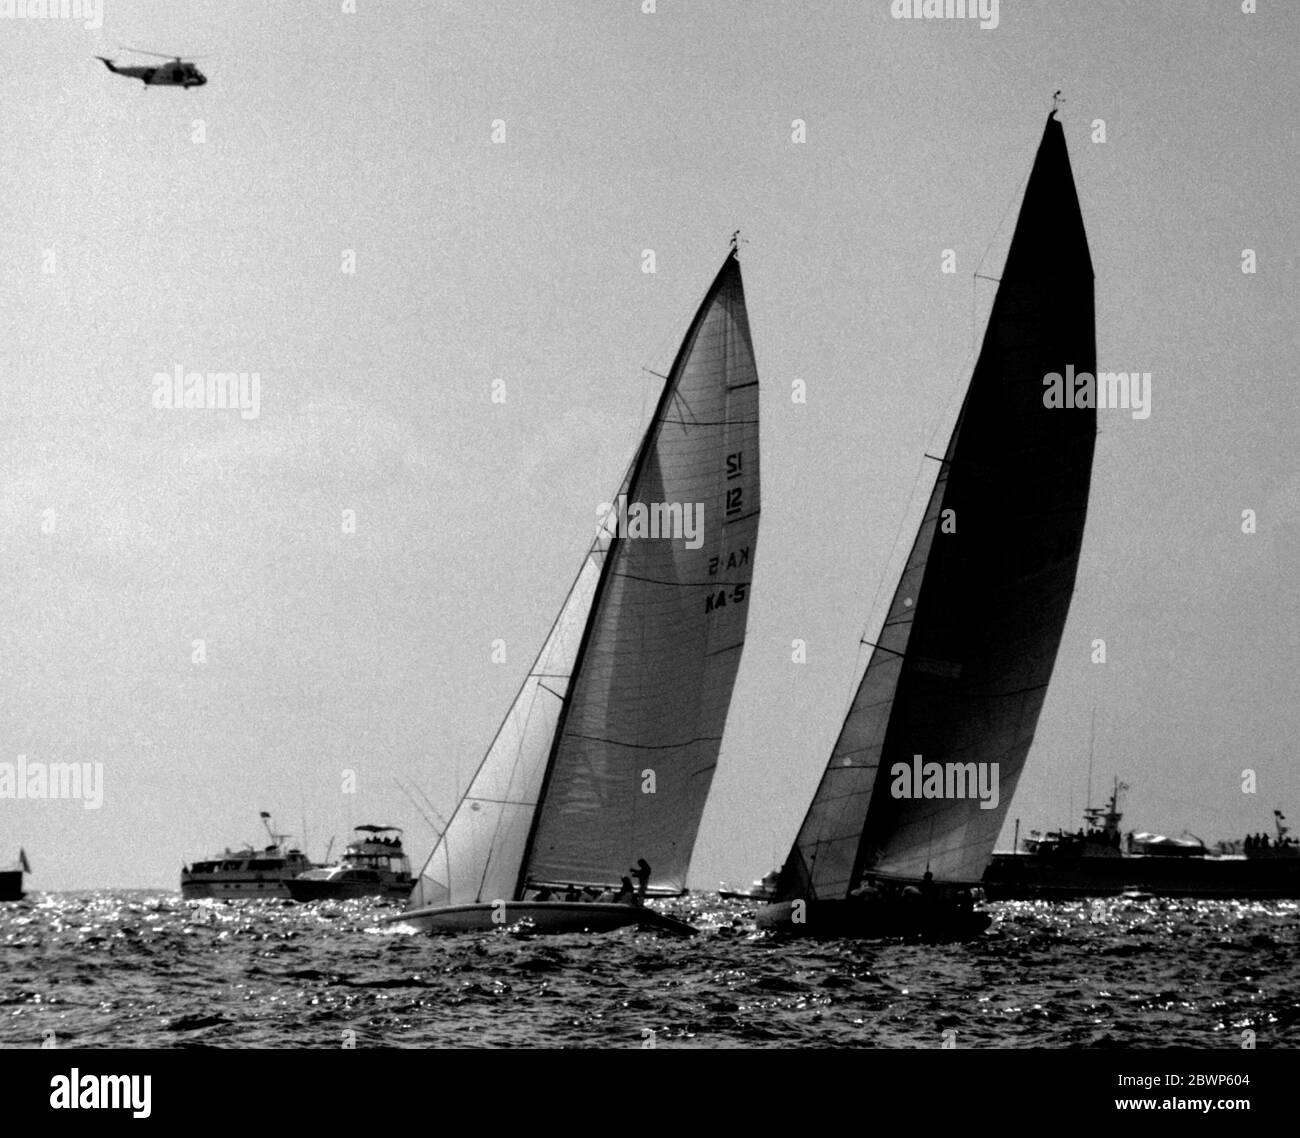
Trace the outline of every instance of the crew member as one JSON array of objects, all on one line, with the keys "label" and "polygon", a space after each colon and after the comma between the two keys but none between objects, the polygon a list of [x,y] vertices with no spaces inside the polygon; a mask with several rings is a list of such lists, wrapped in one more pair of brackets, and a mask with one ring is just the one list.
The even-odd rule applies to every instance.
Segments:
[{"label": "crew member", "polygon": [[637,896],[639,901],[643,903],[647,893],[648,883],[651,873],[651,868],[644,858],[639,858],[635,867],[631,868],[629,872],[637,880]]}]

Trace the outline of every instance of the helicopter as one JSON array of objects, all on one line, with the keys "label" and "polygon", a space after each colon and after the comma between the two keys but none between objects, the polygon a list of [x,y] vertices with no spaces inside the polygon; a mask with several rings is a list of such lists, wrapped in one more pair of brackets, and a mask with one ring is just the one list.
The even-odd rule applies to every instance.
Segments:
[{"label": "helicopter", "polygon": [[178,86],[186,89],[206,84],[207,79],[192,62],[177,56],[171,56],[139,49],[125,48],[123,50],[170,60],[167,64],[151,66],[133,66],[119,67],[111,60],[105,57],[97,56],[111,72],[126,77],[140,79],[145,86],[154,85]]}]

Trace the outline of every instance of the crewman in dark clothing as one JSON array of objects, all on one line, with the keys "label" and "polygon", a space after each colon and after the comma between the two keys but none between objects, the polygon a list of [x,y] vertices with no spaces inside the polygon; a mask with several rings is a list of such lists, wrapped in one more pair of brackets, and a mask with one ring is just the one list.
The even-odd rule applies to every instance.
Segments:
[{"label": "crewman in dark clothing", "polygon": [[651,873],[651,868],[644,858],[639,858],[636,866],[631,868],[629,872],[637,880],[637,895],[639,902],[644,902],[647,893],[648,883]]},{"label": "crewman in dark clothing", "polygon": [[631,879],[627,876],[621,877],[621,889],[614,899],[615,903],[638,904],[638,900]]}]

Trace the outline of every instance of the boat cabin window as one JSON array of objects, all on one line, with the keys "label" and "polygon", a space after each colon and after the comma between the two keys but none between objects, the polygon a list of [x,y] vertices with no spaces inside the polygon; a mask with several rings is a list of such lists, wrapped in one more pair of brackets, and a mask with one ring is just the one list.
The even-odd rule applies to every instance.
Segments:
[{"label": "boat cabin window", "polygon": [[246,868],[253,870],[263,871],[276,869],[280,867],[280,862],[273,860],[260,859],[247,862]]}]

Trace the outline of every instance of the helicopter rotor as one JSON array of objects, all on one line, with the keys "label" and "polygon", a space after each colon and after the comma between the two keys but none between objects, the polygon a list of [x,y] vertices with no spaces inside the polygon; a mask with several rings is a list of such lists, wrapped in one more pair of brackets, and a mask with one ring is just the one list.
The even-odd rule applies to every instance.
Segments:
[{"label": "helicopter rotor", "polygon": [[178,63],[207,58],[206,56],[188,56],[184,57],[172,54],[159,53],[143,49],[138,49],[128,46],[122,45],[121,50],[172,60]]}]

